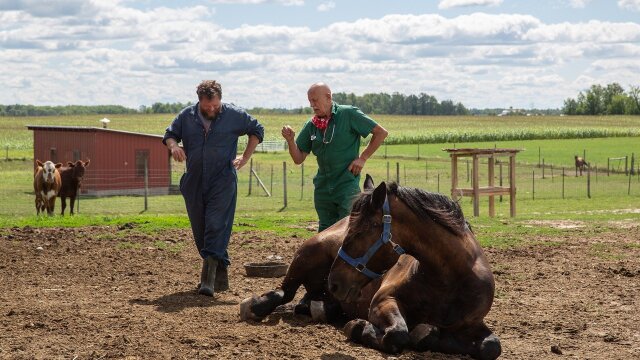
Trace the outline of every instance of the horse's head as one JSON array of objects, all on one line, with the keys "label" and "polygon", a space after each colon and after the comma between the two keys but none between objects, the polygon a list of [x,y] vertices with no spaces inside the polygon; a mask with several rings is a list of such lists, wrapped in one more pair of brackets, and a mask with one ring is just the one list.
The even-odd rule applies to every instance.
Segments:
[{"label": "horse's head", "polygon": [[358,297],[362,288],[372,280],[379,277],[395,264],[403,250],[391,241],[391,216],[387,191],[387,185],[383,182],[373,190],[373,180],[367,175],[364,191],[353,203],[348,229],[337,257],[332,266],[329,277],[329,289],[338,300],[349,302],[355,301]]}]

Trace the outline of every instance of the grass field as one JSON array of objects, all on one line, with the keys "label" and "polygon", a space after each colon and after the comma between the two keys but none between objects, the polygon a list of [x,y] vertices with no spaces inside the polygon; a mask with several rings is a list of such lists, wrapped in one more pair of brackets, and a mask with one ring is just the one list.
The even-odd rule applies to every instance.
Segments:
[{"label": "grass field", "polygon": [[[503,141],[514,140],[587,138],[640,136],[640,116],[611,116],[589,117],[580,116],[510,117],[438,117],[416,116],[371,115],[390,132],[386,144],[426,144]],[[30,158],[29,151],[32,147],[32,133],[25,125],[92,126],[99,127],[102,115],[61,117],[0,117],[0,147],[9,158]],[[104,115],[111,120],[109,127],[114,129],[152,134],[162,134],[174,116],[170,114],[138,114],[136,115]],[[265,127],[265,140],[281,140],[280,130],[283,125],[290,125],[297,129],[307,120],[307,115],[261,115],[257,117]]]},{"label": "grass field", "polygon": [[[510,244],[518,241],[518,235],[533,231],[563,232],[555,227],[535,228],[528,225],[532,221],[574,221],[606,225],[613,222],[636,221],[640,218],[640,179],[637,175],[630,177],[620,173],[625,164],[617,159],[610,165],[619,172],[606,176],[607,158],[640,155],[640,117],[490,117],[420,117],[374,116],[390,131],[392,142],[407,142],[399,145],[384,145],[366,165],[365,171],[373,175],[376,181],[399,180],[401,184],[449,194],[451,183],[449,158],[442,148],[522,148],[517,157],[517,218],[509,218],[508,197],[496,202],[496,218],[487,218],[487,199],[481,199],[479,218],[472,218],[472,204],[469,198],[461,198],[460,204],[473,225],[483,229],[481,239],[490,245]],[[79,226],[91,224],[120,224],[136,222],[149,231],[161,231],[166,227],[188,227],[181,196],[153,196],[148,199],[148,210],[144,211],[144,197],[120,196],[101,198],[81,198],[78,217],[36,218],[34,208],[32,191],[32,133],[25,128],[25,124],[96,126],[101,117],[81,116],[64,118],[0,118],[0,142],[8,153],[0,155],[0,201],[8,205],[0,209],[0,227],[25,226]],[[307,228],[317,218],[313,209],[312,178],[316,170],[315,160],[311,157],[305,163],[303,178],[302,167],[293,165],[287,153],[256,153],[253,158],[255,168],[273,197],[268,197],[253,181],[252,194],[248,195],[249,183],[248,166],[239,172],[239,192],[235,230],[252,229],[287,234],[309,235]],[[516,132],[542,134],[554,129],[570,134],[570,129],[577,128],[604,131],[611,135],[632,134],[637,136],[576,139],[504,140],[498,137],[486,142],[451,142],[410,144],[412,137],[457,132],[485,134],[500,132],[507,134]],[[173,116],[151,115],[111,116],[110,128],[147,133],[161,134]],[[260,117],[267,130],[266,139],[280,139],[279,130],[283,124],[299,125],[306,119],[302,116],[279,116]],[[587,192],[587,177],[574,177],[573,156],[584,154],[594,167],[590,181],[590,199]],[[288,203],[285,209],[282,183],[283,162],[287,162]],[[460,186],[470,186],[464,161],[458,169]],[[480,179],[486,179],[486,165],[480,168]],[[538,163],[546,163],[544,178]],[[564,166],[566,177],[560,176]],[[181,175],[177,171],[174,181]],[[503,177],[507,177],[505,166]]]}]

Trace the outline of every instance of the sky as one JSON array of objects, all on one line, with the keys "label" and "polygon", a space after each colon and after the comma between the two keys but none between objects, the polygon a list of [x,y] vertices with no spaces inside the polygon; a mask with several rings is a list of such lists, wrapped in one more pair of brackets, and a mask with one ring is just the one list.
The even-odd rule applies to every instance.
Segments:
[{"label": "sky", "polygon": [[640,85],[640,0],[297,0],[194,0],[178,1],[144,0],[0,0],[0,88],[0,104],[67,105],[122,105],[134,108],[159,102],[196,102],[195,86],[203,79],[215,79],[223,85],[223,100],[246,108],[261,107],[295,108],[308,105],[306,92],[311,83],[326,82],[334,92],[426,94],[464,104],[467,108],[561,108],[565,99],[574,98],[593,84],[619,83],[624,89]]}]

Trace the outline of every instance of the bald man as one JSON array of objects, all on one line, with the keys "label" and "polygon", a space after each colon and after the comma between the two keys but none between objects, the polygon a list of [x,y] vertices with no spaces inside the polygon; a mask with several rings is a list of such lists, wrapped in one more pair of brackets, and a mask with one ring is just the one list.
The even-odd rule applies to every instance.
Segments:
[{"label": "bald man", "polygon": [[[295,164],[301,164],[311,152],[315,155],[318,165],[318,171],[314,178],[314,203],[319,219],[319,232],[332,225],[349,214],[353,197],[359,193],[360,174],[366,162],[380,146],[388,134],[386,130],[356,107],[333,103],[330,87],[323,83],[316,83],[310,87],[307,94],[310,105],[316,115],[305,123],[297,137],[293,129],[287,125],[282,128],[282,135],[288,144],[289,152]],[[372,133],[372,137],[366,148],[360,154],[360,140]]]}]

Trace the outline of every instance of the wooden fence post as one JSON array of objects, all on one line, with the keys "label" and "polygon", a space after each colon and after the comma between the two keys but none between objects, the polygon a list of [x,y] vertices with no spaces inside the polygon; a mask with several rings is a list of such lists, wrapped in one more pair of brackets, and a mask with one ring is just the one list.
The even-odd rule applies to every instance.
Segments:
[{"label": "wooden fence post", "polygon": [[304,163],[302,163],[301,166],[301,191],[300,200],[304,199],[303,198],[304,190]]},{"label": "wooden fence post", "polygon": [[428,182],[428,160],[425,159],[425,182]]},{"label": "wooden fence post", "polygon": [[396,181],[399,185],[400,183],[400,177],[399,162],[397,162],[396,165]]},{"label": "wooden fence post", "polygon": [[250,196],[252,192],[252,184],[253,166],[253,160],[251,157],[250,161],[249,174],[248,194],[247,196]]},{"label": "wooden fence post", "polygon": [[287,206],[287,182],[286,177],[287,179],[286,168],[286,162],[283,162],[283,181],[284,199],[284,204],[283,208],[286,208]]},{"label": "wooden fence post", "polygon": [[532,173],[532,200],[535,200],[535,170],[533,170]]},{"label": "wooden fence post", "polygon": [[590,183],[591,185],[590,176],[590,167],[587,167],[587,193],[589,200],[591,197],[591,190]]}]

